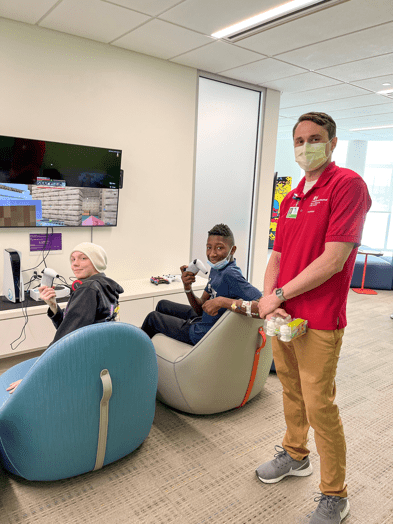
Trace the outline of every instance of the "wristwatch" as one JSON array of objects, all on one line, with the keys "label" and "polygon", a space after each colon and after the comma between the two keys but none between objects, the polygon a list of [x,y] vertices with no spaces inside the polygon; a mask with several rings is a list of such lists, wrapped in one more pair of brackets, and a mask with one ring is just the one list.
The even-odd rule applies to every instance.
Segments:
[{"label": "wristwatch", "polygon": [[275,290],[275,291],[276,296],[281,300],[279,301],[284,302],[286,300],[283,293],[283,289],[281,288],[279,288]]}]

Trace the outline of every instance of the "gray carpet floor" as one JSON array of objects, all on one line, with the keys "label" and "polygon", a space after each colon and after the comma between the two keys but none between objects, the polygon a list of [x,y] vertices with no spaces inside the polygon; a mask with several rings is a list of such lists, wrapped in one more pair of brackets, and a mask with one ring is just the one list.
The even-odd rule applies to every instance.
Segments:
[{"label": "gray carpet floor", "polygon": [[[255,468],[273,456],[275,444],[280,444],[285,430],[280,383],[276,375],[270,374],[262,393],[241,409],[210,416],[191,416],[174,411],[158,402],[154,424],[148,438],[136,452],[96,472],[57,482],[29,482],[0,470],[0,524],[104,523],[167,524],[246,524],[250,523],[295,524],[306,523],[317,504],[312,500],[317,496],[319,481],[319,461],[311,429],[310,444],[314,474],[305,478],[287,478],[278,484],[264,485],[255,477]],[[350,290],[348,305],[348,326],[345,334],[337,378],[337,398],[345,430],[348,452],[348,482],[351,511],[344,524],[393,524],[393,321],[389,317],[393,310],[393,292],[380,291],[377,296],[360,296]],[[0,371],[18,361],[16,359],[0,362]]]}]

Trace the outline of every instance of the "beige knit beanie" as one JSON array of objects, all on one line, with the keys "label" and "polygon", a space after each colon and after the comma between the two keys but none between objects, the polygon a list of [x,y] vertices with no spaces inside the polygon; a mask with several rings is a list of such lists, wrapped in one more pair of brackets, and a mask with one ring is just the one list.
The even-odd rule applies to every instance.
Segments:
[{"label": "beige knit beanie", "polygon": [[102,272],[106,269],[107,265],[107,256],[105,250],[100,246],[96,244],[88,242],[83,242],[74,247],[70,255],[77,251],[85,254],[90,260],[95,268],[98,272]]}]

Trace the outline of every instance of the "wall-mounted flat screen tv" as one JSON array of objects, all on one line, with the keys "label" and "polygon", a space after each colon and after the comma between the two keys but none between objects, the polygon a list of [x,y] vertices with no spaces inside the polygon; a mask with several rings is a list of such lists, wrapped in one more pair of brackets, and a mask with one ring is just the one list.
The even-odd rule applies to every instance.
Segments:
[{"label": "wall-mounted flat screen tv", "polygon": [[0,136],[0,227],[107,226],[117,226],[119,188],[121,184],[121,150],[99,148]]}]

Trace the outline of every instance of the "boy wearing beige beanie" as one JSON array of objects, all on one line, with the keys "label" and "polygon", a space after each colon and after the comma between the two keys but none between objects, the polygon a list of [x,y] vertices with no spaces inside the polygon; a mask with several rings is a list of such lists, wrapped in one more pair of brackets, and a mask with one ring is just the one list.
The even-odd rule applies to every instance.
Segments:
[{"label": "boy wearing beige beanie", "polygon": [[64,311],[56,303],[54,290],[50,288],[40,289],[40,295],[49,307],[48,314],[57,330],[52,344],[67,334],[81,327],[106,321],[115,320],[118,312],[119,304],[119,294],[124,292],[123,288],[113,280],[106,276],[104,272],[107,266],[107,256],[105,251],[101,246],[87,242],[76,245],[70,255],[71,268],[76,278],[70,298]]},{"label": "boy wearing beige beanie", "polygon": [[[51,345],[64,336],[82,327],[97,323],[116,320],[118,316],[119,306],[119,294],[124,292],[123,288],[113,280],[106,276],[104,271],[107,265],[107,256],[105,251],[101,246],[87,242],[76,245],[70,255],[71,268],[76,278],[72,286],[72,291],[68,302],[64,310],[56,303],[55,290],[51,287],[43,286],[39,288],[40,296],[48,305],[48,315],[57,330]],[[21,381],[19,380],[10,385],[7,389],[11,394]]]}]

